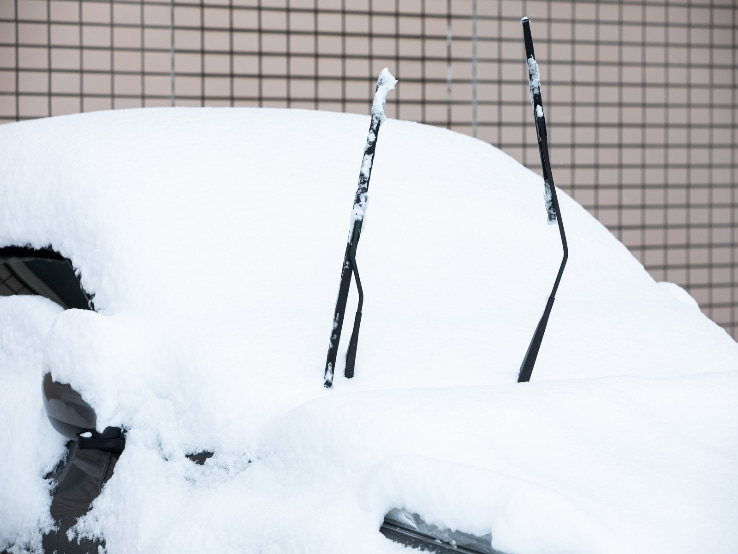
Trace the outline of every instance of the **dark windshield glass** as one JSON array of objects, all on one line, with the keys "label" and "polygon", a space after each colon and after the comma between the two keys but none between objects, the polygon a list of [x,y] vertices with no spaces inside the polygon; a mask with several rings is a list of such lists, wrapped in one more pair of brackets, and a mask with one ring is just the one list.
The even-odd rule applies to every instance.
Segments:
[{"label": "dark windshield glass", "polygon": [[91,309],[91,299],[83,289],[70,261],[50,249],[37,250],[29,248],[17,247],[0,248],[0,296],[6,296],[27,294],[44,296],[55,302],[64,308]]}]

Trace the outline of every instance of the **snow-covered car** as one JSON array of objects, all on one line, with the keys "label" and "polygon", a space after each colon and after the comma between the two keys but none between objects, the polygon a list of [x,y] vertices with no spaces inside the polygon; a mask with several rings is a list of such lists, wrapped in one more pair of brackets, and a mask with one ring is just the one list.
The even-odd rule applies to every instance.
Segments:
[{"label": "snow-covered car", "polygon": [[[562,257],[559,233],[546,222],[541,178],[489,144],[455,133],[409,122],[386,120],[376,150],[370,203],[357,256],[365,298],[354,379],[345,379],[340,354],[332,388],[324,388],[324,368],[349,215],[368,118],[354,115],[293,110],[172,108],[90,113],[0,126],[0,254],[7,296],[0,300],[0,548],[13,553],[45,549],[120,552],[400,552],[406,547],[392,540],[412,526],[458,552],[735,552],[738,547],[738,407],[738,344],[704,316],[689,295],[674,284],[656,283],[621,243],[571,198],[560,193],[571,254],[531,382],[518,384],[518,371]],[[84,511],[69,517],[75,501]]]}]

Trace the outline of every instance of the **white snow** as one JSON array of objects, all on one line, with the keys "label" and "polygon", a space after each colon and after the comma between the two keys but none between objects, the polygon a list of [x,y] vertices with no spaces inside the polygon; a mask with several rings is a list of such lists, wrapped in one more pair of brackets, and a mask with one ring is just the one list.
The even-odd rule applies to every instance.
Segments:
[{"label": "white snow", "polygon": [[397,81],[393,75],[389,72],[388,68],[384,68],[380,73],[378,80],[372,107],[372,115],[380,120],[380,122],[384,122],[386,118],[384,110],[388,93],[395,88]]},{"label": "white snow", "polygon": [[[516,384],[517,372],[562,259],[559,234],[541,218],[541,178],[486,143],[439,129],[389,119],[383,124],[372,174],[372,227],[364,230],[357,255],[366,297],[354,380],[343,379],[343,356],[350,331],[348,317],[333,390],[323,389],[323,371],[345,243],[345,226],[366,135],[367,117],[291,110],[181,109],[118,110],[0,126],[0,245],[51,245],[74,261],[99,312],[60,309],[40,298],[0,298],[0,547],[33,548],[49,524],[46,473],[63,455],[63,442],[44,417],[40,391],[43,372],[72,385],[97,409],[99,427],[126,426],[128,442],[112,477],[76,532],[105,538],[108,552],[402,552],[377,531],[386,511],[403,506],[440,525],[478,534],[492,533],[494,547],[511,552],[735,552],[738,548],[738,406],[738,344],[704,316],[685,290],[656,282],[611,234],[561,190],[558,197],[571,252],[531,383]],[[203,466],[194,465],[184,454],[205,450],[216,452]]]},{"label": "white snow", "polygon": [[556,210],[553,203],[553,193],[551,185],[548,181],[544,181],[544,198],[545,206],[547,214],[547,220],[549,225],[554,225],[557,221],[557,217]]},{"label": "white snow", "polygon": [[41,399],[41,374],[43,343],[51,322],[62,309],[44,298],[32,297],[0,298],[0,423],[0,444],[4,453],[0,458],[0,549],[14,542],[16,550],[40,548],[40,530],[51,529],[49,484],[39,477],[47,474],[64,452],[65,439],[53,429],[46,418]]},{"label": "white snow", "polygon": [[[532,107],[536,108],[534,100],[535,95],[540,94],[540,74],[539,67],[536,60],[532,57],[527,58],[527,62],[529,73],[530,102]],[[542,117],[542,111],[540,116],[537,112],[538,117]]]}]

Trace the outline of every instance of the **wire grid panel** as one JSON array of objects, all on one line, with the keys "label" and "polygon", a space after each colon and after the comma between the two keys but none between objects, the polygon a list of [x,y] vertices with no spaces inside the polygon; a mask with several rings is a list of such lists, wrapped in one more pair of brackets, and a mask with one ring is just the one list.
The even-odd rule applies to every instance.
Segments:
[{"label": "wire grid panel", "polygon": [[527,99],[527,80],[519,19],[530,15],[541,67],[556,184],[575,197],[627,245],[657,280],[668,280],[685,286],[709,316],[738,339],[737,261],[738,235],[736,185],[736,44],[738,9],[731,0],[575,0],[565,1],[463,0],[62,0],[3,0],[0,4],[0,123],[93,110],[157,106],[257,106],[302,108],[367,113],[377,73],[386,66],[402,81],[387,108],[388,116],[443,126],[493,143],[537,171],[539,166],[535,134]]}]

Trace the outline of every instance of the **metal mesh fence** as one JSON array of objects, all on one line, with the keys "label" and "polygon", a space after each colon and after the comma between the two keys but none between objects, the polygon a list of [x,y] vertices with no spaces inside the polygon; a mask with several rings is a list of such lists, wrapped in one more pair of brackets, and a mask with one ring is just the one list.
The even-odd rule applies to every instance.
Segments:
[{"label": "metal mesh fence", "polygon": [[0,122],[103,109],[175,105],[291,107],[367,113],[377,73],[386,66],[401,80],[387,111],[390,116],[447,127],[493,143],[535,170],[539,169],[536,139],[527,102],[527,81],[519,21],[522,15],[531,16],[545,92],[556,183],[584,205],[630,248],[657,280],[670,280],[686,287],[708,315],[738,339],[737,265],[738,253],[738,200],[736,196],[736,52],[738,9],[732,0],[618,0],[526,1],[498,0],[131,0],[0,0]]}]

